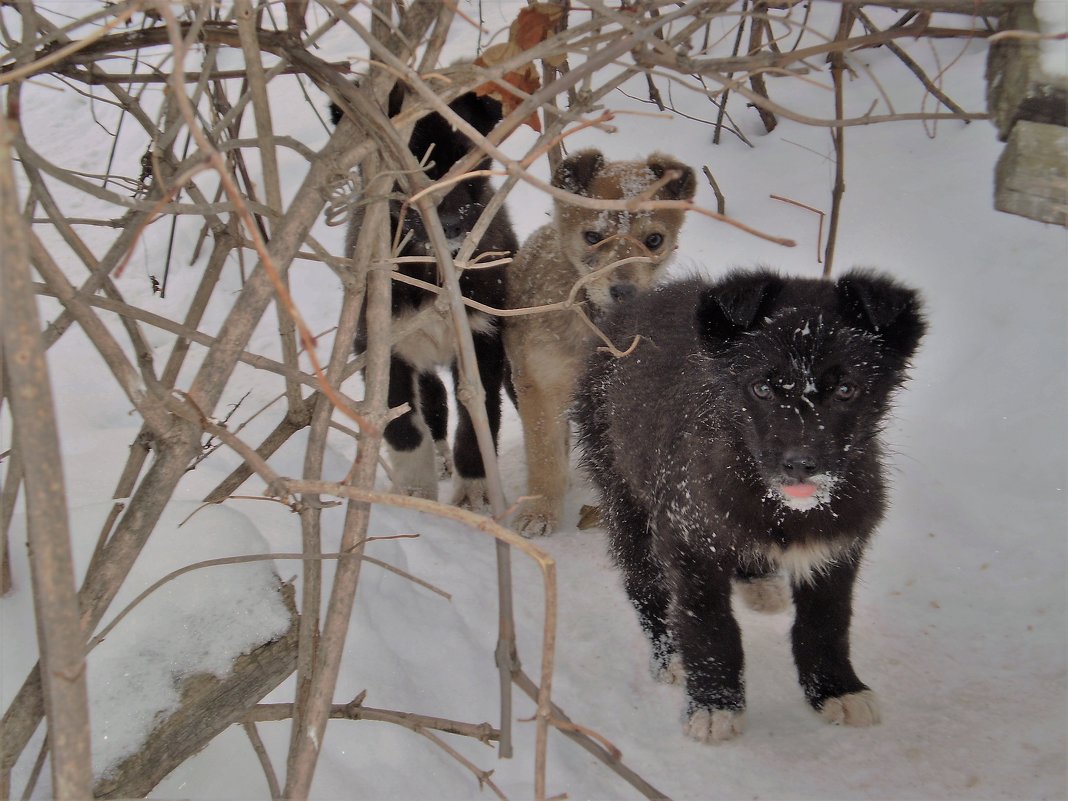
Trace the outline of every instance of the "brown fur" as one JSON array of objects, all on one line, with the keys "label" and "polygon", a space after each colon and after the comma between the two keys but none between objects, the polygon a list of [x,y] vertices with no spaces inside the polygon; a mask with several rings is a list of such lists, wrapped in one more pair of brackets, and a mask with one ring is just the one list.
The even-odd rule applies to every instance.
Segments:
[{"label": "brown fur", "polygon": [[[508,307],[512,309],[545,305],[566,300],[577,282],[597,270],[624,260],[635,259],[585,282],[576,299],[583,302],[586,315],[595,320],[602,311],[655,283],[674,253],[685,212],[670,208],[639,212],[593,210],[556,200],[553,222],[531,234],[508,269]],[[505,318],[504,339],[524,432],[528,474],[526,499],[516,516],[515,527],[525,537],[550,534],[558,524],[568,483],[569,445],[568,409],[573,387],[593,335],[577,314],[568,310]],[[671,169],[679,173],[658,190],[653,199],[692,200],[697,182],[692,169],[663,154],[654,153],[645,161],[607,162],[596,149],[575,153],[560,164],[552,177],[553,185],[587,197],[621,200],[641,193]],[[604,238],[592,246],[586,239],[587,232],[596,232]]]}]

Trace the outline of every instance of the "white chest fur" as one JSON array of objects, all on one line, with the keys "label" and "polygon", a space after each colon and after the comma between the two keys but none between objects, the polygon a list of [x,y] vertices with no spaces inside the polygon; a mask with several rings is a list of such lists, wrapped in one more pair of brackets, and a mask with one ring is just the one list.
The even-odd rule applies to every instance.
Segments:
[{"label": "white chest fur", "polygon": [[794,545],[784,548],[773,546],[768,549],[767,554],[771,561],[786,572],[795,583],[808,580],[840,559],[848,559],[853,551],[848,545],[840,543],[814,543],[806,545]]},{"label": "white chest fur", "polygon": [[[394,352],[419,371],[431,370],[437,367],[451,365],[456,357],[457,341],[453,324],[451,318],[445,312],[431,314],[424,318],[423,324],[416,330],[400,339],[394,346]],[[473,333],[485,333],[493,330],[496,324],[492,318],[482,313],[475,313],[467,315]],[[394,320],[394,324],[400,326],[420,311],[402,313]]]}]

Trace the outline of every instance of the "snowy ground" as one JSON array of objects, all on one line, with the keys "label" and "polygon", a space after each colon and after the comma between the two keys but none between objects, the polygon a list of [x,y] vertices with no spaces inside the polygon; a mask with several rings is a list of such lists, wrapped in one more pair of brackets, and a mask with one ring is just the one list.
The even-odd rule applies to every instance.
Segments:
[{"label": "snowy ground", "polygon": [[[924,124],[911,122],[846,130],[849,172],[836,266],[874,265],[923,290],[932,324],[887,436],[895,455],[893,506],[871,549],[856,598],[854,653],[858,673],[882,695],[884,722],[868,731],[825,726],[809,709],[796,682],[788,644],[790,615],[763,617],[741,612],[747,654],[748,724],[742,739],[716,747],[696,745],[681,735],[682,690],[655,684],[648,673],[646,645],[605,552],[603,532],[576,530],[578,507],[594,498],[577,475],[568,502],[569,526],[540,544],[557,559],[560,576],[560,632],[553,697],[572,719],[603,734],[621,749],[626,764],[675,799],[1064,799],[1066,786],[1066,540],[1068,460],[1068,232],[992,210],[993,167],[1002,147],[987,122]],[[367,704],[477,722],[497,718],[495,566],[490,540],[447,522],[379,508],[370,534],[420,533],[419,539],[373,542],[368,551],[452,593],[451,602],[369,565],[362,577],[336,700],[368,690]],[[674,272],[720,274],[731,266],[764,263],[797,275],[818,275],[815,214],[768,198],[772,193],[828,210],[833,169],[829,131],[786,121],[771,135],[762,135],[754,113],[732,104],[755,149],[730,136],[713,148],[708,125],[621,115],[618,135],[584,132],[570,146],[597,146],[613,158],[636,158],[658,148],[712,170],[726,195],[729,215],[799,243],[788,250],[695,215],[686,224]],[[83,341],[67,335],[49,354],[58,399],[70,507],[79,548],[90,548],[137,424]],[[480,796],[476,779],[416,735],[388,724],[331,722],[313,788],[316,799],[465,799]],[[172,774],[153,794],[160,798],[235,799],[268,796],[259,767],[242,733],[232,729]],[[52,158],[101,172],[109,141],[94,139],[84,98],[29,85],[23,99],[28,139]],[[234,501],[224,513],[194,518],[193,532],[223,538],[230,553],[298,550],[297,520],[277,504]],[[6,707],[36,656],[20,517],[13,530],[17,592],[0,603],[0,702]],[[560,735],[551,736],[549,792],[594,799],[637,798],[632,789]],[[533,708],[517,691],[517,758],[499,762],[491,749],[465,741],[454,744],[515,799],[532,796]],[[912,48],[928,70],[955,60],[944,87],[963,107],[982,109],[985,45],[952,41]],[[200,266],[174,268],[166,302],[150,298],[147,276],[159,261],[160,233],[135,259],[119,285],[128,298],[166,314],[179,314],[200,277]],[[539,662],[542,601],[538,571],[518,554],[514,559],[521,660],[531,673]],[[331,274],[303,263],[294,268],[299,305],[316,331],[333,324],[340,294]],[[920,109],[922,89],[890,52],[860,53],[900,111]],[[188,476],[176,495],[176,519],[230,470],[235,460],[221,451]],[[522,437],[513,409],[507,408],[500,449],[506,492],[512,499],[523,491]],[[771,81],[771,93],[808,114],[830,116],[832,95],[820,87]],[[509,201],[518,232],[525,236],[544,221],[548,200],[521,187]],[[231,385],[254,410],[279,392],[276,383],[248,371]],[[879,93],[863,73],[848,86],[851,114],[862,114]],[[271,462],[281,474],[299,475],[304,441],[298,438]],[[277,765],[283,763],[289,727],[271,723],[260,727]],[[344,474],[353,446],[339,437],[328,455],[327,476]],[[278,115],[313,147],[327,136],[315,121]],[[169,528],[160,537],[181,537],[187,560],[215,557],[222,551],[194,548],[197,537]],[[269,318],[249,349],[273,355],[276,337]],[[514,13],[486,2],[489,27],[496,28]],[[685,110],[710,115],[706,101],[676,95]],[[320,226],[315,234],[339,251],[341,231]],[[274,422],[261,418],[244,431],[252,443]],[[355,44],[332,41],[325,53],[353,56]],[[173,569],[147,555],[146,577]],[[171,337],[150,331],[150,342],[165,355]],[[325,523],[336,537],[342,512],[330,510]],[[179,229],[179,247],[188,250],[196,231]],[[714,208],[714,197],[702,180],[699,202]],[[289,682],[266,700],[291,700]],[[520,133],[508,146],[520,154],[529,140]],[[283,579],[298,572],[292,563],[277,563]],[[95,716],[107,702],[94,685]],[[220,303],[209,315],[216,325],[226,311]],[[638,107],[620,94],[612,108]],[[55,306],[42,300],[43,317],[54,317]],[[10,446],[7,417],[0,451]],[[236,268],[225,279],[237,289]]]}]

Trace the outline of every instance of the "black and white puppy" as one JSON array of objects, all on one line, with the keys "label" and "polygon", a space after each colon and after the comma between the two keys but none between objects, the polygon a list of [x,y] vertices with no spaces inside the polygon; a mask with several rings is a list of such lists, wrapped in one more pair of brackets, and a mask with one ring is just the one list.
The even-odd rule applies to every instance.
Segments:
[{"label": "black and white puppy", "polygon": [[[393,346],[388,396],[391,408],[408,402],[413,410],[390,422],[384,433],[390,460],[394,491],[437,500],[439,477],[455,472],[454,503],[476,508],[487,504],[484,467],[468,411],[462,403],[456,403],[459,417],[451,452],[447,442],[448,415],[447,392],[437,370],[449,367],[457,381],[456,344],[451,322],[442,314]],[[496,444],[501,415],[501,393],[505,372],[505,358],[497,319],[480,311],[468,311],[491,431]],[[430,180],[437,180],[476,146],[436,112],[416,122],[408,144],[414,156],[427,164],[425,171]],[[453,255],[458,251],[494,193],[487,177],[477,177],[458,182],[439,202],[438,212]],[[390,202],[393,241],[403,241],[400,256],[435,256],[419,214],[396,199]],[[459,280],[463,296],[496,309],[505,304],[505,265],[464,270]],[[501,105],[494,99],[467,93],[454,100],[449,107],[484,136],[502,119]],[[471,259],[492,251],[510,257],[519,247],[506,211],[500,210],[481,239]],[[396,280],[392,288],[392,315],[395,326],[436,301],[436,294]],[[397,271],[427,283],[441,285],[436,263],[400,264]],[[363,216],[355,215],[350,226],[346,248],[351,257]],[[390,95],[389,115],[400,113],[405,92],[398,86]],[[359,335],[355,344],[358,351],[365,348],[365,334]],[[331,109],[336,123],[341,112],[336,106]],[[477,169],[489,168],[488,157]]]},{"label": "black and white puppy", "polygon": [[600,351],[591,355],[577,389],[575,412],[584,465],[602,497],[602,516],[627,592],[652,643],[654,672],[664,681],[684,681],[688,698],[685,733],[705,743],[730,739],[744,729],[743,641],[731,607],[732,584],[754,608],[778,612],[792,596],[796,611],[791,641],[800,683],[810,704],[829,722],[865,726],[880,721],[876,695],[856,676],[849,657],[853,586],[865,546],[884,513],[886,502],[880,434],[892,394],[905,381],[907,365],[926,328],[918,295],[887,277],[855,270],[834,282],[784,277],[762,270],[732,273],[716,284],[693,278],[656,288],[613,310],[603,327],[615,343],[643,337],[633,354],[617,359]]}]

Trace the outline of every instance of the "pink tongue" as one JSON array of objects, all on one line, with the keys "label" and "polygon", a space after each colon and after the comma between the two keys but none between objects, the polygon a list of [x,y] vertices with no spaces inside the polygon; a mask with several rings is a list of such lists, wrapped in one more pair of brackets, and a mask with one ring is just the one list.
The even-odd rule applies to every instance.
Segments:
[{"label": "pink tongue", "polygon": [[791,497],[800,499],[810,497],[818,490],[814,484],[804,483],[795,484],[783,485],[782,490],[785,494]]}]

